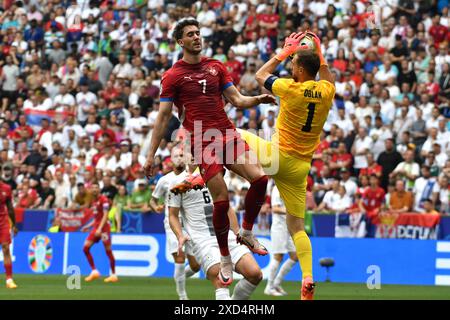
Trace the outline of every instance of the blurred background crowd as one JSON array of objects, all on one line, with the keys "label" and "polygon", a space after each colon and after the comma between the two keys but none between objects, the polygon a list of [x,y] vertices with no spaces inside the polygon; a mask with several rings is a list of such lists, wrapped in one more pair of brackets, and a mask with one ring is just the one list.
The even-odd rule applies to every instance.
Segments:
[{"label": "blurred background crowd", "polygon": [[[170,152],[173,146],[172,134],[180,126],[175,109],[167,133],[158,150],[153,179],[147,180],[142,171],[159,107],[159,86],[162,74],[180,58],[181,49],[171,38],[172,28],[180,18],[194,16],[200,22],[205,55],[222,61],[228,69],[236,86],[246,95],[256,95],[262,91],[255,79],[255,73],[283,44],[286,35],[308,29],[321,36],[323,52],[336,77],[336,96],[313,162],[308,187],[308,209],[318,212],[341,212],[349,209],[374,214],[383,211],[449,214],[450,142],[450,105],[449,2],[444,0],[391,0],[369,1],[323,0],[171,1],[149,0],[3,0],[0,9],[0,123],[0,158],[3,180],[13,187],[15,208],[81,208],[90,202],[89,186],[95,181],[100,182],[102,193],[127,210],[150,211],[151,190],[161,176],[171,171]],[[242,111],[227,103],[225,109],[236,127],[252,130],[269,141],[274,130],[278,106],[264,105]],[[233,174],[228,179],[232,206],[240,211],[248,185]],[[290,77],[290,62],[286,61],[275,71],[279,77]],[[261,211],[270,213],[270,189],[267,204]]]}]

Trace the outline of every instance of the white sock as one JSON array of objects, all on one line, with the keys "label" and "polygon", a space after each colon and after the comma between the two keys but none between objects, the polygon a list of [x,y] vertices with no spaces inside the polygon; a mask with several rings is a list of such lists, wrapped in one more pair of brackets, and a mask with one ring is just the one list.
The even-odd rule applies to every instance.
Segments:
[{"label": "white sock", "polygon": [[186,297],[185,284],[185,264],[183,263],[175,263],[174,276],[174,278],[176,286],[176,290],[180,298],[184,298]]},{"label": "white sock", "polygon": [[187,265],[185,268],[185,278],[188,278],[194,275],[197,272],[195,272],[191,269],[190,265]]},{"label": "white sock", "polygon": [[270,263],[269,266],[269,275],[267,285],[268,286],[272,289],[273,285],[280,263],[280,261],[275,260],[277,259],[272,258]]},{"label": "white sock", "polygon": [[241,236],[245,236],[244,237],[252,235],[252,231],[250,230],[246,230],[242,228],[240,231]]},{"label": "white sock", "polygon": [[228,256],[221,256],[221,262],[224,263],[230,263],[232,262],[231,255],[226,255]]},{"label": "white sock", "polygon": [[276,287],[280,286],[284,278],[291,270],[295,265],[296,263],[298,263],[290,258],[283,263],[278,274],[275,279],[273,284],[275,288]]},{"label": "white sock", "polygon": [[215,290],[216,301],[217,300],[231,300],[229,290],[228,288],[219,288]]},{"label": "white sock", "polygon": [[251,283],[247,280],[244,278],[239,281],[236,285],[234,289],[233,294],[231,298],[233,300],[247,300],[249,299],[251,294],[253,293],[257,286]]}]

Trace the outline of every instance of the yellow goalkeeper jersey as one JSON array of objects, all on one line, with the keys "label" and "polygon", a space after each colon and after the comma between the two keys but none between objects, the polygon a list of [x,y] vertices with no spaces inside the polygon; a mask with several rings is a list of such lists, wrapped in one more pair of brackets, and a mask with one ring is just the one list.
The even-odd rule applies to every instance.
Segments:
[{"label": "yellow goalkeeper jersey", "polygon": [[292,79],[276,78],[272,83],[271,88],[274,95],[280,97],[280,109],[276,124],[276,131],[272,138],[272,142],[278,145],[280,149],[293,156],[306,161],[311,161],[314,152],[320,141],[320,135],[332,104],[335,93],[335,86],[331,83],[325,80],[316,81],[296,82]]}]

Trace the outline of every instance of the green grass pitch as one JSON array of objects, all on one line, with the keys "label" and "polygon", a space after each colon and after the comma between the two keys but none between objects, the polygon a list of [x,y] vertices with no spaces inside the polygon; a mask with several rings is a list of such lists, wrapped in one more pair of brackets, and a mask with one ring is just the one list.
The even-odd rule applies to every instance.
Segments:
[{"label": "green grass pitch", "polygon": [[[177,300],[174,281],[170,278],[163,278],[121,277],[118,283],[107,284],[103,282],[103,278],[90,283],[84,283],[84,276],[81,281],[81,290],[68,290],[66,284],[67,276],[33,275],[15,275],[14,279],[19,287],[14,290],[5,289],[4,275],[0,277],[1,284],[0,291],[0,300],[25,299],[57,299],[68,300],[85,299],[92,300],[99,299],[168,300]],[[343,300],[400,299],[450,299],[450,287],[384,285],[378,290],[370,290],[363,284],[335,283],[317,283],[316,300]],[[187,279],[186,288],[190,300],[214,300],[214,291],[209,281],[198,279]],[[294,282],[284,282],[283,287],[290,294],[282,299],[291,300],[299,298],[299,284]],[[262,294],[267,281],[263,281],[252,296],[252,300],[272,300],[281,299],[278,297],[270,297]]]}]

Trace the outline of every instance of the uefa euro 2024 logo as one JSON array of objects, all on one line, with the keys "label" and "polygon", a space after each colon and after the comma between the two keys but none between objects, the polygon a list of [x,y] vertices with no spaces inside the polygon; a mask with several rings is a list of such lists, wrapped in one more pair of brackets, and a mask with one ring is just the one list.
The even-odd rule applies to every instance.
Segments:
[{"label": "uefa euro 2024 logo", "polygon": [[52,245],[51,240],[47,236],[43,235],[37,235],[31,240],[29,245],[28,252],[28,258],[29,266],[32,271],[36,273],[44,273],[50,268],[53,256]]}]

